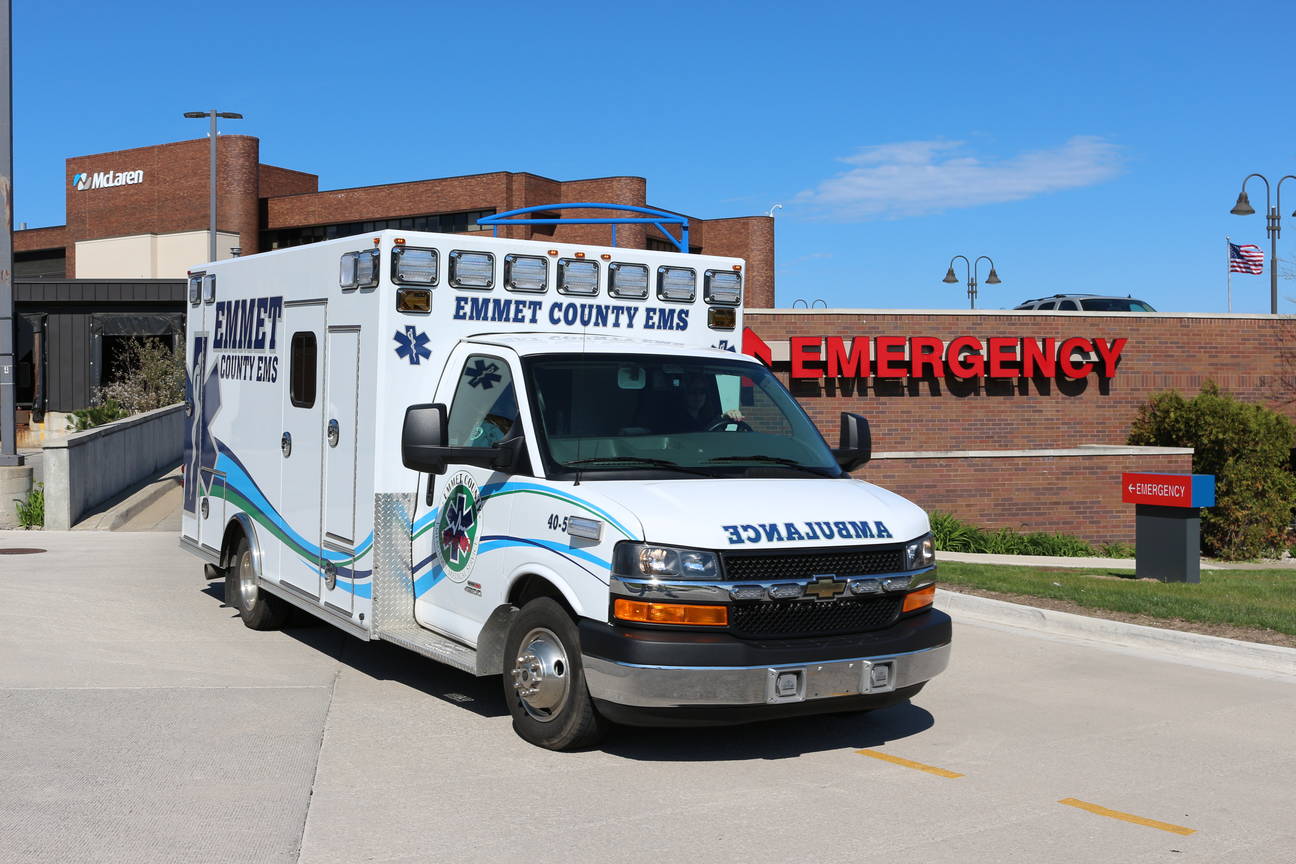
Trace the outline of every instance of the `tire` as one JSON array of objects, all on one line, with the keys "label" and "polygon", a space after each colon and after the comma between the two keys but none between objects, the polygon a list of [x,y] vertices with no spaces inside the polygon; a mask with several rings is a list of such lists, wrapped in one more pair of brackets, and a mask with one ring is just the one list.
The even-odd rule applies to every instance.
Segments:
[{"label": "tire", "polygon": [[226,570],[225,593],[227,604],[237,609],[245,627],[256,630],[276,630],[283,626],[290,610],[287,603],[261,590],[257,583],[258,574],[248,538],[241,533],[235,544]]},{"label": "tire", "polygon": [[577,627],[568,612],[552,598],[541,597],[528,602],[513,619],[505,643],[503,670],[504,695],[513,719],[513,728],[520,737],[537,746],[556,751],[574,750],[593,746],[603,739],[608,725],[592,704],[584,676]]}]

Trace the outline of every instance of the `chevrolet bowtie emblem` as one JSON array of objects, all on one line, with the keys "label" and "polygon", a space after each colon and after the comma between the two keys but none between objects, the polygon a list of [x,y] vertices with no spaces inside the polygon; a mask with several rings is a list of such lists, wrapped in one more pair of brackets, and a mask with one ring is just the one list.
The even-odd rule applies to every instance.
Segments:
[{"label": "chevrolet bowtie emblem", "polygon": [[847,587],[846,582],[836,580],[832,574],[817,575],[815,580],[805,586],[804,591],[805,596],[812,596],[818,599],[830,599],[842,593]]}]

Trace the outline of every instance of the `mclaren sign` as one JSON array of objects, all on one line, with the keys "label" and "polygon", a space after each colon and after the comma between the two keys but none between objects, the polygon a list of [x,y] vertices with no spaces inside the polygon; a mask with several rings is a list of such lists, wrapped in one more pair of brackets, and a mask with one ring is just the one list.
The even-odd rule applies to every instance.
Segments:
[{"label": "mclaren sign", "polygon": [[72,184],[77,191],[83,191],[95,189],[138,184],[144,182],[144,170],[134,170],[123,172],[96,172],[92,174],[85,172],[76,173],[72,179]]}]

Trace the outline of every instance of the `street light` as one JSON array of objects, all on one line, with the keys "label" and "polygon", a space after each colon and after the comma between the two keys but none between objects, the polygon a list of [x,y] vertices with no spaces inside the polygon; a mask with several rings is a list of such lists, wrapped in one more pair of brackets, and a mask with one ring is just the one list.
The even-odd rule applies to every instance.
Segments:
[{"label": "street light", "polygon": [[210,118],[210,134],[209,207],[210,211],[209,230],[209,261],[216,261],[217,255],[217,118],[230,119],[244,119],[242,114],[231,112],[220,112],[214,110],[208,111],[184,112],[183,117],[192,119]]},{"label": "street light", "polygon": [[995,285],[1002,283],[997,275],[993,260],[987,256],[980,256],[973,261],[962,255],[956,255],[951,260],[947,273],[942,281],[948,284],[955,284],[959,281],[954,271],[953,265],[954,261],[961,258],[967,266],[967,290],[971,309],[976,309],[977,283],[977,266],[982,258],[990,263],[990,271],[985,283]]},{"label": "street light", "polygon": [[1285,175],[1278,180],[1272,202],[1270,198],[1270,185],[1268,180],[1263,174],[1253,173],[1243,179],[1241,191],[1231,213],[1239,216],[1252,215],[1256,212],[1251,205],[1246,190],[1246,184],[1252,177],[1258,177],[1264,182],[1266,189],[1267,233],[1271,242],[1270,274],[1271,292],[1271,314],[1278,314],[1277,264],[1276,243],[1280,234],[1281,186],[1286,179],[1296,179],[1294,175]]}]

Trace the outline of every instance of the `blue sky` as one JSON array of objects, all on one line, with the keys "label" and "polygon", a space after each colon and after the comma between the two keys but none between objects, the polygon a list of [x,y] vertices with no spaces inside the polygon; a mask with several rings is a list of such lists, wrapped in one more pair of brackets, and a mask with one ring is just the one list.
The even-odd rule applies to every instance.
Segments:
[{"label": "blue sky", "polygon": [[[15,221],[34,227],[64,222],[64,158],[203,135],[203,121],[181,119],[183,111],[214,108],[246,114],[222,129],[259,136],[263,161],[318,173],[323,189],[500,170],[528,171],[561,179],[626,174],[648,177],[650,203],[708,218],[764,213],[777,201],[777,301],[820,298],[835,307],[965,308],[966,288],[941,282],[951,255],[992,255],[1004,284],[982,287],[979,306],[998,309],[1051,293],[1133,294],[1166,311],[1225,311],[1225,235],[1269,249],[1262,215],[1238,218],[1227,213],[1247,172],[1296,173],[1290,38],[1296,5],[1288,3],[950,3],[566,3],[114,2],[19,2],[14,4]],[[1268,274],[1233,277],[1234,312],[1269,311]],[[1296,259],[1296,186],[1288,182],[1280,258]],[[1280,312],[1296,312],[1296,279],[1280,281]],[[1252,180],[1251,201],[1262,211],[1263,187]]]}]

